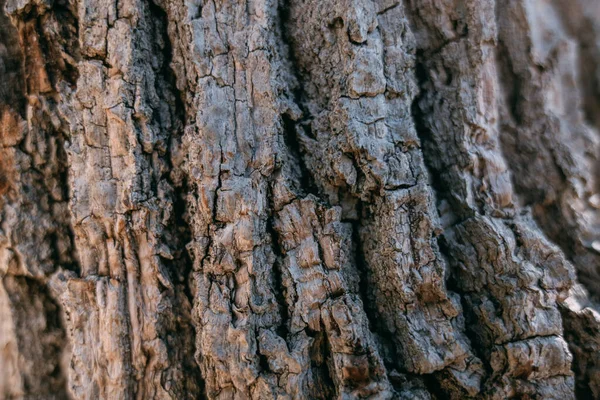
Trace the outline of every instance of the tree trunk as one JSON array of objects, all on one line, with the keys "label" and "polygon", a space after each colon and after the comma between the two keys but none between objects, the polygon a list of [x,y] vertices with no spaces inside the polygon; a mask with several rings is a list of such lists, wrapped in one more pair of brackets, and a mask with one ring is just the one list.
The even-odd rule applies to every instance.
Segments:
[{"label": "tree trunk", "polygon": [[0,399],[411,399],[600,398],[600,5],[594,0],[189,0],[0,0]]}]

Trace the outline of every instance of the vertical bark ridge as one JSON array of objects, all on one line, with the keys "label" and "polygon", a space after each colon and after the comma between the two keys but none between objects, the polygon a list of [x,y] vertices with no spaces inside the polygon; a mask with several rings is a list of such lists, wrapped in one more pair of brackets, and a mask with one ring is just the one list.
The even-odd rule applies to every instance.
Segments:
[{"label": "vertical bark ridge", "polygon": [[[504,154],[510,164],[516,191],[523,204],[531,207],[534,216],[549,238],[559,245],[576,266],[580,282],[596,297],[599,292],[600,255],[593,247],[600,239],[600,223],[595,198],[599,189],[597,171],[600,136],[585,123],[584,112],[586,102],[577,67],[588,63],[582,58],[587,54],[578,52],[577,38],[569,35],[568,28],[561,21],[561,11],[549,4],[532,1],[498,4],[499,41],[502,87],[507,89],[504,95],[513,104],[502,104],[500,116]],[[594,87],[592,82],[584,87]]]},{"label": "vertical bark ridge", "polygon": [[[183,60],[194,60],[194,71],[183,68],[177,72],[179,83],[190,89],[187,101],[191,108],[205,111],[189,117],[184,142],[187,158],[184,163],[193,194],[188,197],[189,220],[194,230],[191,246],[195,260],[196,303],[195,308],[198,350],[197,359],[207,379],[207,392],[210,397],[233,396],[261,397],[288,394],[294,399],[310,393],[312,397],[326,397],[354,390],[367,394],[387,389],[386,377],[380,385],[378,375],[385,374],[373,343],[357,344],[357,352],[369,351],[357,373],[352,368],[351,361],[341,352],[352,338],[347,335],[365,336],[366,319],[343,321],[349,333],[339,333],[334,338],[332,327],[327,327],[319,314],[336,310],[335,317],[342,318],[358,299],[344,298],[344,302],[328,303],[327,289],[294,280],[289,273],[302,274],[289,247],[280,254],[272,249],[279,247],[268,240],[275,232],[275,241],[283,232],[280,222],[284,206],[292,207],[291,202],[298,196],[305,197],[299,161],[284,140],[286,120],[299,118],[300,112],[292,101],[287,79],[291,79],[281,48],[281,38],[276,34],[279,21],[272,9],[275,3],[254,3],[249,10],[237,9],[234,4],[203,4],[196,10],[189,9],[183,20],[173,31],[189,29],[201,45],[190,50],[181,45],[182,62],[175,58],[175,64],[184,65]],[[310,247],[311,264],[306,264],[308,275],[323,271],[317,249]],[[294,303],[295,284],[303,284],[308,298],[301,303]],[[305,311],[305,303],[315,317],[311,317],[311,328],[298,319],[298,310]],[[277,291],[284,291],[290,320],[280,317],[287,307],[277,306]],[[281,269],[283,288],[277,288],[278,280],[273,277],[272,268]],[[306,230],[318,228],[299,226],[300,232],[287,232],[288,235],[307,235]],[[339,375],[330,377],[333,366],[347,365]],[[331,254],[329,262],[337,265],[340,261]],[[235,15],[231,23],[226,23],[230,15]],[[286,329],[277,329],[283,323],[287,323]],[[273,205],[273,216],[266,208]],[[328,388],[331,377],[335,388]],[[175,13],[175,5],[166,7]]]},{"label": "vertical bark ridge", "polygon": [[[279,118],[283,108],[278,95],[285,86],[277,71],[276,8],[272,2],[261,2],[243,5],[233,2],[208,2],[196,5],[168,2],[164,5],[171,22],[169,30],[174,46],[173,66],[179,90],[185,91],[188,112],[181,151],[181,163],[190,191],[187,197],[187,220],[192,228],[192,240],[188,246],[194,259],[192,278],[194,299],[194,322],[196,326],[196,359],[205,377],[207,395],[211,398],[252,398],[271,397],[280,392],[277,377],[262,359],[262,332],[268,331],[279,337],[275,332],[281,323],[280,307],[277,303],[272,267],[276,263],[269,232],[269,180],[274,171],[278,136],[281,129]],[[190,43],[181,39],[182,31],[193,39]]]},{"label": "vertical bark ridge", "polygon": [[[597,105],[597,74],[595,70],[598,58],[597,31],[593,17],[599,14],[592,3],[555,1],[547,4],[533,1],[497,5],[497,15],[499,30],[499,60],[506,104],[501,108],[502,140],[505,156],[512,166],[515,187],[524,203],[531,206],[534,216],[546,234],[558,244],[575,265],[580,281],[597,302],[600,257],[593,247],[600,235],[596,196],[599,189],[598,160],[599,141],[597,120],[593,112]],[[563,303],[562,312],[566,338],[574,355],[573,369],[576,375],[578,394],[598,393],[598,378],[592,373],[600,361],[591,350],[598,347],[598,307],[587,299],[583,289],[577,286],[568,300]],[[511,87],[508,82],[517,83]],[[591,129],[588,123],[597,129]]]},{"label": "vertical bark ridge", "polygon": [[47,284],[54,273],[63,269],[78,269],[73,247],[68,208],[67,162],[63,147],[66,139],[66,125],[58,114],[56,84],[65,81],[72,84],[74,77],[69,58],[60,55],[76,52],[73,28],[73,18],[69,9],[60,3],[51,9],[46,3],[32,4],[19,4],[1,1],[0,6],[0,71],[2,78],[0,89],[0,270],[1,283],[0,300],[5,318],[3,325],[1,365],[6,365],[6,371],[0,384],[0,397],[12,398],[44,396],[51,392],[56,398],[67,398],[66,373],[63,356],[68,349],[62,318],[62,311]]},{"label": "vertical bark ridge", "polygon": [[[294,393],[294,397],[299,397],[302,393],[309,393],[312,398],[333,398],[337,394],[342,396],[343,388],[342,382],[332,380],[335,370],[329,364],[334,350],[329,342],[323,325],[321,308],[331,293],[328,277],[322,265],[322,248],[314,238],[320,223],[314,207],[319,201],[313,194],[307,194],[310,190],[296,144],[295,124],[287,114],[282,114],[283,135],[279,138],[281,148],[278,152],[278,162],[270,184],[270,199],[272,208],[271,229],[273,243],[277,257],[277,264],[279,301],[282,305],[282,329],[277,331],[281,336],[274,335],[272,331],[261,331],[260,352],[266,359],[270,370],[278,375],[278,384],[285,392]],[[300,199],[306,200],[308,212],[303,216],[299,206]],[[294,387],[305,388],[296,394]],[[337,279],[338,288],[344,284]],[[300,116],[294,113],[296,119]]]},{"label": "vertical bark ridge", "polygon": [[418,101],[420,123],[426,161],[431,169],[439,178],[442,190],[438,193],[445,227],[443,236],[452,270],[454,285],[466,301],[465,313],[477,347],[485,349],[484,359],[491,372],[484,385],[485,397],[502,398],[520,395],[565,398],[572,397],[573,378],[570,368],[572,357],[562,336],[562,322],[558,305],[566,297],[573,278],[572,268],[559,249],[544,238],[531,218],[516,205],[509,173],[499,145],[498,97],[499,87],[495,58],[496,34],[494,1],[480,2],[467,2],[460,7],[450,9],[439,19],[439,11],[432,3],[410,2],[411,23],[416,36],[418,61],[421,69],[421,92]]},{"label": "vertical bark ridge", "polygon": [[443,370],[437,377],[467,393],[475,394],[479,391],[480,363],[473,355],[463,333],[460,305],[457,296],[447,291],[444,284],[444,264],[437,247],[438,223],[410,112],[410,106],[415,93],[414,79],[409,78],[415,62],[410,50],[413,44],[400,4],[389,2],[354,1],[350,2],[323,2],[300,1],[290,3],[289,37],[299,66],[309,133],[300,131],[305,160],[320,191],[329,203],[341,207],[342,220],[360,220],[360,243],[367,267],[368,287],[386,330],[391,333],[397,348],[396,367],[403,373],[427,374]]},{"label": "vertical bark ridge", "polygon": [[[375,395],[390,399],[392,393],[383,361],[369,328],[368,320],[358,292],[359,277],[354,258],[351,223],[341,221],[341,207],[326,207],[313,194],[302,198],[298,198],[283,206],[277,214],[275,225],[285,257],[283,261],[283,281],[286,288],[286,298],[290,312],[289,334],[293,348],[304,348],[317,345],[319,341],[325,340],[330,353],[322,356],[320,362],[329,364],[329,373],[334,382],[337,398],[351,397],[364,398]],[[327,393],[322,393],[328,399]]]},{"label": "vertical bark ridge", "polygon": [[[303,91],[298,82],[297,60],[290,48],[290,32],[287,28],[290,16],[290,2],[282,2],[280,6],[280,17],[281,35],[288,62],[286,66],[293,78],[290,92],[301,113],[291,111],[283,119],[286,136],[284,142],[290,156],[282,164],[273,185],[275,218],[275,226],[283,255],[283,278],[290,315],[288,332],[294,347],[311,346],[312,364],[327,364],[328,374],[333,384],[333,394],[319,393],[326,398],[335,394],[338,398],[366,398],[372,396],[390,398],[393,394],[381,352],[371,329],[359,288],[360,274],[358,267],[353,221],[342,221],[342,208],[338,206],[331,207],[319,191],[302,155],[303,151],[302,141],[309,117],[302,102]],[[327,349],[324,354],[316,355],[319,347]]]},{"label": "vertical bark ridge", "polygon": [[188,303],[176,272],[168,267],[181,268],[174,211],[174,190],[169,181],[169,142],[180,129],[173,92],[167,77],[162,76],[168,61],[165,18],[148,2],[134,1],[108,5],[94,0],[85,0],[75,4],[79,47],[77,54],[65,53],[78,61],[72,67],[72,88],[64,79],[53,82],[59,92],[57,112],[68,122],[69,143],[67,147],[71,195],[70,208],[81,268],[79,273],[65,273],[54,280],[54,289],[59,295],[67,315],[72,351],[69,384],[73,397],[118,398],[196,398],[199,392],[199,378],[192,356],[193,349]]}]

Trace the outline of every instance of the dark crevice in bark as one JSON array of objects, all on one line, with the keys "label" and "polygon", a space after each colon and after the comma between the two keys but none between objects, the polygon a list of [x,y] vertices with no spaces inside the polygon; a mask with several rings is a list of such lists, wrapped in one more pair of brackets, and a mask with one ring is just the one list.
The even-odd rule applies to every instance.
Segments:
[{"label": "dark crevice in bark", "polygon": [[594,319],[591,312],[587,310],[580,316],[566,305],[562,305],[560,309],[563,323],[564,337],[568,344],[574,360],[571,364],[571,370],[576,378],[575,387],[575,395],[576,399],[595,399],[594,390],[599,388],[592,388],[595,379],[591,376],[595,374],[594,364],[591,361],[597,352],[597,347],[594,346],[598,340],[600,333],[597,323],[594,325]]},{"label": "dark crevice in bark", "polygon": [[332,372],[333,364],[331,347],[325,333],[325,328],[321,320],[321,331],[316,334],[308,332],[307,333],[314,338],[314,340],[311,357],[311,367],[315,373],[315,377],[317,381],[316,388],[321,389],[316,394],[323,399],[332,399],[339,395],[337,386],[334,381]]},{"label": "dark crevice in bark", "polygon": [[[361,225],[358,221],[349,221],[352,225],[352,241],[354,248],[354,256],[356,267],[360,276],[359,287],[359,295],[362,301],[364,310],[369,320],[369,324],[372,330],[378,332],[382,321],[376,318],[377,312],[375,307],[376,303],[370,296],[368,280],[367,281],[368,266],[361,243],[360,231]],[[359,204],[359,215],[363,215],[362,203]],[[389,333],[385,331],[382,331],[386,337],[388,337]]]},{"label": "dark crevice in bark", "polygon": [[[64,216],[58,215],[53,215],[57,225],[57,229],[61,232],[52,232],[51,239],[54,250],[54,257],[58,265],[65,269],[72,271],[79,275],[81,270],[79,259],[75,242],[75,235],[72,223],[69,215]],[[65,146],[68,140],[68,133],[55,131],[50,135],[56,137],[57,147],[56,160],[58,164],[57,178],[59,186],[62,188],[62,197],[61,201],[67,204],[70,200],[69,169],[67,154],[65,150]],[[59,236],[63,236],[62,240],[68,243],[68,249],[60,249],[58,245]],[[52,188],[46,187],[47,192],[51,194]],[[55,201],[50,194],[49,199]],[[46,118],[52,118],[49,114]]]},{"label": "dark crevice in bark", "polygon": [[182,184],[176,185],[172,183],[175,187],[173,208],[174,214],[173,222],[175,226],[174,233],[174,238],[178,244],[175,250],[175,257],[178,265],[173,265],[171,272],[174,278],[184,287],[186,296],[191,305],[193,302],[193,295],[191,291],[189,277],[192,272],[193,261],[189,252],[185,246],[192,241],[192,236],[191,229],[187,221],[187,204],[185,197],[189,190],[187,181],[183,180]]},{"label": "dark crevice in bark", "polygon": [[24,367],[23,388],[26,395],[34,397],[41,396],[52,393],[59,398],[68,398],[67,391],[67,374],[62,369],[61,357],[66,336],[60,314],[60,307],[51,296],[45,282],[22,276],[5,276],[2,282],[12,304],[14,327],[21,356],[25,363]]},{"label": "dark crevice in bark", "polygon": [[[419,89],[419,93],[414,99],[411,106],[411,116],[414,123],[416,133],[421,143],[423,158],[427,172],[428,182],[435,194],[436,210],[439,216],[443,217],[440,213],[440,200],[444,199],[448,201],[450,205],[452,227],[472,217],[475,213],[461,204],[461,199],[455,199],[450,195],[451,191],[447,183],[440,174],[434,171],[429,154],[435,154],[436,149],[434,147],[432,134],[427,126],[425,122],[426,112],[421,108],[420,103],[428,89],[427,84],[429,79],[428,74],[423,62],[426,53],[419,49],[416,52],[415,75]],[[443,240],[438,240],[438,244],[442,253],[446,256],[443,251]],[[458,215],[454,213],[458,211]]]},{"label": "dark crevice in bark", "polygon": [[23,59],[24,57],[19,43],[18,32],[4,12],[5,0],[0,0],[0,42],[2,45],[2,51],[0,51],[0,76],[2,76],[2,80],[0,80],[0,116],[4,107],[10,107],[15,111],[23,118],[25,118],[26,101]]},{"label": "dark crevice in bark", "polygon": [[[268,362],[268,358],[259,351],[258,353],[257,351],[259,362],[259,366],[261,371],[264,372],[269,372],[270,370],[269,364]],[[258,336],[258,333],[256,333],[256,336]]]},{"label": "dark crevice in bark", "polygon": [[[416,60],[415,65],[415,76],[419,90],[412,103],[411,108],[411,116],[414,123],[416,133],[421,143],[423,158],[427,172],[428,182],[434,192],[435,196],[436,205],[439,205],[440,200],[445,199],[450,203],[451,212],[458,214],[452,217],[453,226],[475,215],[473,211],[463,206],[461,202],[464,199],[455,199],[449,195],[451,191],[447,183],[440,174],[434,171],[429,154],[435,154],[436,149],[434,147],[432,134],[427,126],[425,122],[426,112],[421,108],[420,103],[428,90],[427,86],[429,78],[428,73],[423,60],[426,59],[426,54],[423,50],[418,49],[415,56]],[[439,206],[436,209],[439,215]]]},{"label": "dark crevice in bark", "polygon": [[282,52],[288,61],[286,65],[295,82],[289,86],[293,96],[294,105],[295,103],[301,111],[300,120],[295,119],[288,113],[282,114],[283,132],[284,141],[293,158],[297,161],[301,172],[300,183],[303,190],[308,194],[313,194],[323,201],[323,197],[318,193],[318,189],[303,157],[304,150],[301,141],[300,135],[303,134],[309,137],[313,137],[310,126],[311,117],[312,117],[304,105],[304,101],[306,96],[303,89],[301,75],[298,65],[298,61],[293,50],[292,44],[287,26],[290,22],[290,9],[289,0],[279,0],[278,13],[279,29],[283,46]]},{"label": "dark crevice in bark", "polygon": [[[515,72],[509,50],[503,40],[498,39],[496,55],[496,62],[499,68],[498,75],[498,80],[503,93],[500,97],[509,112],[509,116],[512,121],[506,121],[500,120],[500,141],[502,145],[503,153],[511,152],[510,145],[507,140],[509,136],[519,137],[517,131],[522,128],[531,129],[528,125],[532,121],[523,121],[521,101],[526,98],[523,94],[524,89],[521,76]],[[518,179],[513,176],[512,182],[520,198],[523,207],[534,206],[540,199],[544,199],[547,195],[542,189],[527,187]],[[561,177],[561,185],[569,180],[561,167],[556,162],[556,155],[552,154],[554,171]],[[557,237],[545,229],[547,235],[556,241],[558,239],[560,246],[570,254],[567,243],[570,238]],[[533,149],[522,146],[517,151],[524,153],[530,153],[530,157],[538,157],[546,149]],[[552,214],[561,215],[558,205],[554,201],[546,206],[554,209]],[[548,143],[547,139],[543,139],[544,144]]]},{"label": "dark crevice in bark", "polygon": [[192,275],[193,271],[193,261],[190,253],[186,245],[192,241],[192,236],[191,229],[186,217],[187,211],[187,204],[185,197],[189,191],[187,180],[184,179],[178,186],[172,182],[174,189],[173,195],[174,199],[173,208],[174,216],[172,224],[174,225],[172,243],[177,243],[174,254],[174,260],[162,260],[169,266],[171,277],[178,283],[174,288],[175,291],[182,289],[186,300],[188,309],[184,318],[177,318],[178,324],[183,324],[183,329],[191,329],[191,338],[194,348],[194,354],[186,355],[184,371],[189,375],[186,379],[195,381],[199,388],[198,399],[207,399],[206,388],[205,382],[198,364],[195,360],[194,355],[197,351],[195,347],[196,325],[190,322],[194,299],[191,286],[193,283]]},{"label": "dark crevice in bark", "polygon": [[514,73],[512,63],[508,54],[508,50],[503,42],[499,40],[496,49],[496,58],[499,69],[498,75],[503,91],[504,98],[511,116],[518,125],[522,123],[522,119],[519,106],[521,101],[520,87],[521,87],[520,79],[518,75]]},{"label": "dark crevice in bark", "polygon": [[[292,76],[296,79],[300,78],[300,72],[298,68],[299,64],[293,48],[288,26],[291,22],[291,0],[279,0],[277,14],[278,12],[279,32],[283,46],[282,53],[287,61],[286,65],[291,71]],[[291,87],[296,102],[301,108],[301,104],[299,101],[303,95],[301,86],[298,84]],[[298,82],[302,82],[299,79]]]},{"label": "dark crevice in bark", "polygon": [[448,394],[442,387],[440,383],[439,379],[436,378],[436,374],[425,374],[421,376],[424,384],[427,391],[431,394],[433,399],[438,400],[449,400],[452,398]]},{"label": "dark crevice in bark", "polygon": [[[276,328],[277,334],[286,340],[286,343],[289,336],[289,327],[290,313],[286,299],[286,290],[283,281],[283,270],[282,272],[284,255],[279,242],[279,235],[274,226],[274,216],[270,216],[267,220],[266,229],[271,239],[271,246],[275,256],[275,260],[271,270],[272,274],[274,290],[277,302],[280,307],[281,322]],[[274,208],[272,202],[272,194],[268,193],[272,211]]]},{"label": "dark crevice in bark", "polygon": [[[78,79],[78,71],[73,62],[79,59],[79,46],[77,38],[78,27],[75,12],[62,2],[57,2],[48,10],[39,11],[36,7],[29,7],[25,14],[13,15],[13,20],[20,32],[20,43],[30,51],[25,53],[24,66],[26,80],[38,73],[38,70],[46,71],[49,77],[51,92],[40,93],[40,88],[27,84],[27,95],[44,97],[49,108],[39,109],[39,103],[31,105],[33,129],[39,129],[46,137],[46,146],[52,148],[50,141],[54,143],[56,154],[41,154],[45,162],[42,166],[32,163],[30,172],[39,174],[38,182],[49,204],[48,211],[56,227],[46,239],[51,243],[55,265],[79,273],[80,269],[75,244],[73,228],[69,217],[55,214],[53,203],[69,203],[68,163],[65,145],[69,137],[67,123],[61,120],[61,126],[59,130],[54,126],[58,105],[56,101],[56,87],[59,82],[67,82],[72,88]],[[16,146],[33,159],[40,154],[30,154],[25,143],[27,136],[33,134],[29,131]],[[58,249],[58,236],[67,236],[62,240],[68,242],[68,249]],[[53,191],[60,190],[59,198],[55,198]],[[40,52],[36,52],[37,47],[30,46],[39,46]],[[40,209],[46,209],[41,204]],[[51,161],[57,164],[52,166]],[[22,95],[25,102],[26,96]],[[52,184],[58,186],[53,188]]]},{"label": "dark crevice in bark", "polygon": [[[299,129],[306,129],[311,130],[307,122],[309,115],[303,106],[304,94],[302,87],[298,66],[298,62],[295,56],[289,36],[287,26],[290,21],[290,7],[289,0],[280,0],[278,4],[278,12],[279,32],[283,47],[281,51],[287,61],[286,66],[295,81],[290,86],[294,103],[298,106],[302,113],[300,120],[293,118],[288,112],[281,115],[283,127],[283,137],[286,148],[290,154],[291,161],[297,163],[301,172],[299,179],[300,189],[305,193],[298,193],[299,196],[305,196],[309,194],[315,195],[321,203],[327,204],[319,194],[311,173],[307,168],[303,155],[303,150],[299,136]],[[270,218],[268,228],[273,239],[273,249],[280,261],[279,266],[285,257],[279,245],[279,236],[273,226],[273,222]],[[282,271],[280,267],[279,272],[276,280],[280,283],[282,282]],[[286,304],[285,298],[278,298],[279,304]],[[289,315],[289,310],[285,306],[286,322]],[[307,330],[307,334],[311,337],[315,333]],[[283,291],[283,284],[278,285]],[[280,291],[280,297],[284,292]]]},{"label": "dark crevice in bark", "polygon": [[[63,81],[74,87],[78,78],[78,69],[75,63],[79,60],[78,26],[76,14],[66,5],[57,2],[49,9],[28,6],[20,13],[12,16],[12,20],[20,31],[20,37],[21,45],[29,50],[24,55],[25,70],[28,92],[37,94],[40,88],[33,84],[33,78],[31,74],[36,74],[40,68],[47,72],[50,88],[53,93],[59,82]],[[53,27],[50,29],[46,29],[48,25]],[[58,30],[53,28],[58,25]],[[43,93],[50,94],[45,91]]]},{"label": "dark crevice in bark", "polygon": [[[302,122],[304,121],[295,121],[287,114],[282,114],[283,132],[284,141],[288,150],[291,154],[292,158],[297,162],[301,172],[300,181],[300,187],[305,192],[304,195],[311,194],[319,197],[317,188],[310,172],[307,168],[302,155],[303,151],[298,132],[299,129],[310,129],[308,124]],[[296,102],[301,108],[300,95],[298,95]]]},{"label": "dark crevice in bark", "polygon": [[179,138],[181,136],[186,117],[185,98],[186,95],[177,89],[175,72],[171,67],[173,56],[173,50],[170,37],[168,34],[168,17],[166,11],[158,4],[152,0],[148,0],[149,9],[154,18],[154,24],[159,26],[160,32],[156,33],[161,39],[162,46],[158,46],[155,40],[156,50],[162,52],[162,62],[157,75],[163,80],[173,95],[174,105],[171,109],[172,113],[172,118],[177,125],[174,130]]},{"label": "dark crevice in bark", "polygon": [[[173,148],[179,145],[186,117],[182,93],[177,90],[175,83],[176,78],[170,67],[172,56],[172,51],[170,39],[167,33],[167,16],[164,10],[152,1],[148,1],[149,8],[154,20],[155,28],[161,28],[155,33],[162,38],[163,47],[159,46],[155,42],[155,51],[162,51],[162,62],[157,74],[164,82],[165,89],[171,94],[170,99],[175,103],[170,107],[172,131],[164,159],[169,167],[155,180],[155,184],[162,179],[166,179],[173,188],[173,225],[170,233],[172,237],[169,244],[177,243],[175,251],[179,256],[179,266],[183,268],[182,270],[171,269],[172,276],[180,282],[185,282],[191,270],[192,263],[189,255],[184,246],[191,241],[191,229],[186,220],[187,206],[184,198],[189,191],[187,182],[180,171],[175,171],[176,167],[171,156],[177,150]],[[190,302],[193,300],[186,283],[186,293]]]},{"label": "dark crevice in bark", "polygon": [[[474,354],[481,360],[487,360],[489,357],[489,350],[485,348],[484,339],[480,337],[475,328],[479,326],[479,322],[468,304],[466,299],[467,293],[460,289],[460,286],[456,280],[456,276],[451,267],[449,261],[446,261],[449,269],[449,276],[446,282],[446,286],[449,291],[459,294],[463,314],[465,321],[465,328],[463,332],[470,342]],[[448,244],[443,235],[438,242],[442,256],[447,260],[449,259],[449,255]],[[484,362],[483,366],[488,377],[493,372],[488,363]],[[501,310],[501,305],[496,302],[494,298],[489,299],[497,308]]]},{"label": "dark crevice in bark", "polygon": [[[175,306],[175,311],[180,315],[175,320],[176,326],[169,328],[166,334],[175,333],[179,335],[187,334],[181,339],[191,341],[195,351],[196,326],[191,323],[191,315],[194,298],[190,285],[192,285],[193,261],[186,245],[193,240],[192,230],[187,217],[188,210],[187,203],[185,198],[190,191],[189,183],[184,173],[179,170],[180,166],[174,164],[173,153],[177,151],[176,146],[181,146],[181,139],[187,116],[184,100],[186,95],[177,89],[175,72],[171,67],[173,52],[171,40],[168,34],[168,17],[166,11],[158,4],[150,0],[147,3],[153,26],[153,50],[162,55],[161,63],[156,71],[155,85],[158,95],[168,96],[165,100],[170,103],[170,134],[167,138],[166,153],[163,157],[168,167],[161,176],[156,176],[155,185],[161,180],[166,180],[172,188],[171,200],[172,204],[172,213],[170,225],[165,229],[165,243],[173,252],[173,259],[163,258],[162,260],[168,268],[170,277],[176,282],[176,286],[170,289],[170,296],[174,296],[177,304],[177,295],[174,291],[183,290],[186,303],[186,311],[181,311],[182,305]],[[205,383],[199,366],[195,361],[194,354],[186,354],[182,357],[183,369],[186,373],[186,380],[198,385],[198,395],[202,398],[206,398]],[[160,120],[160,113],[156,112],[154,116],[163,130],[167,122]],[[169,352],[174,353],[180,350],[169,346]],[[158,189],[154,189],[154,193],[158,193]]]}]

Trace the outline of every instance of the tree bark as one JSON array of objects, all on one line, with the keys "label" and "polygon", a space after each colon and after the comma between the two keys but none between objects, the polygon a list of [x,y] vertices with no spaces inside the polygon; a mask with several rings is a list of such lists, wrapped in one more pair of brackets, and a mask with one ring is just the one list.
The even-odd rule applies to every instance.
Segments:
[{"label": "tree bark", "polygon": [[411,399],[600,398],[600,7],[595,0],[221,0],[0,0],[0,399]]}]

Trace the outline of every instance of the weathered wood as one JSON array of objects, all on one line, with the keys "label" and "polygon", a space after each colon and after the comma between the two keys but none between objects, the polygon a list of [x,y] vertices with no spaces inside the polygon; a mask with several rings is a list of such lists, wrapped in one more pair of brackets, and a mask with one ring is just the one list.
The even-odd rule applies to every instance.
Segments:
[{"label": "weathered wood", "polygon": [[600,167],[598,162],[600,85],[600,9],[593,0],[440,0],[255,0],[251,1],[111,0],[0,0],[0,398],[147,399],[288,399],[595,398],[600,396],[600,285]]}]

